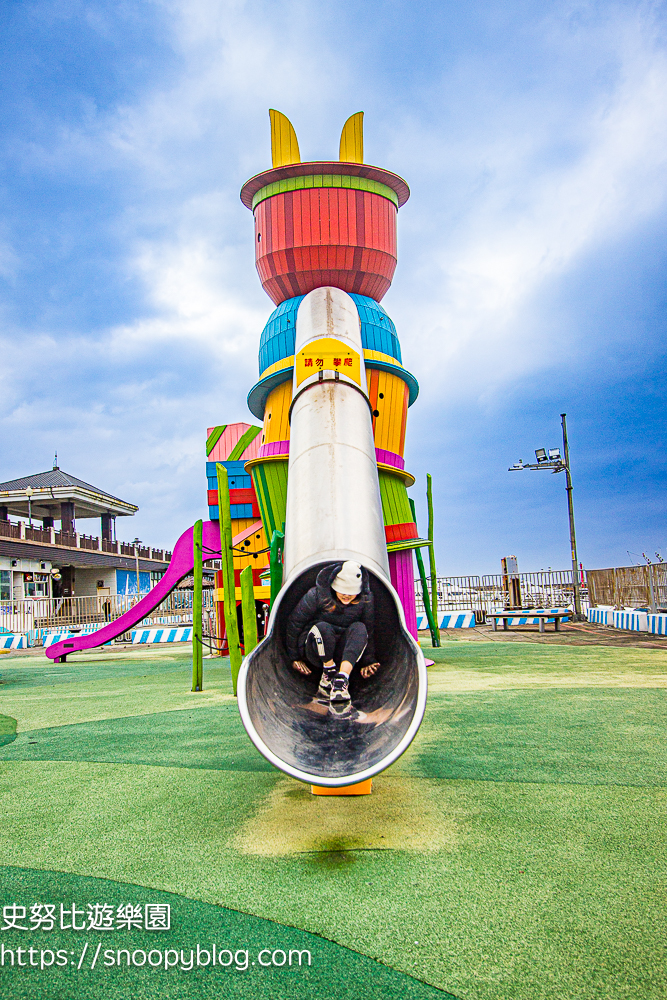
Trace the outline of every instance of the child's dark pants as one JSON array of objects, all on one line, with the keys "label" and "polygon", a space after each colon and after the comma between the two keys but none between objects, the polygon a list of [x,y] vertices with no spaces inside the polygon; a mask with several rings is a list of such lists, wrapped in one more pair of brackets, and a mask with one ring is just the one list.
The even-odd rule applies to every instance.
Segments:
[{"label": "child's dark pants", "polygon": [[305,657],[311,665],[321,668],[324,663],[333,659],[338,667],[344,661],[348,661],[353,665],[357,663],[363,654],[368,641],[368,635],[366,627],[362,622],[353,622],[347,629],[329,624],[325,622],[318,622],[310,630],[306,638],[305,649]]}]

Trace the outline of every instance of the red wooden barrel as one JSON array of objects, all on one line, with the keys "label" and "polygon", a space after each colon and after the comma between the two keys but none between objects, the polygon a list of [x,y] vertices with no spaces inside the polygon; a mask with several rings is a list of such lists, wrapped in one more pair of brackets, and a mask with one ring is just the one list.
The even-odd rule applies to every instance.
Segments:
[{"label": "red wooden barrel", "polygon": [[390,286],[396,266],[396,220],[398,208],[410,195],[405,181],[388,171],[366,165],[335,162],[317,162],[291,165],[263,172],[247,182],[242,191],[242,201],[254,212],[256,264],[262,285],[275,304],[322,286],[333,285],[346,291],[367,295],[379,302]]}]

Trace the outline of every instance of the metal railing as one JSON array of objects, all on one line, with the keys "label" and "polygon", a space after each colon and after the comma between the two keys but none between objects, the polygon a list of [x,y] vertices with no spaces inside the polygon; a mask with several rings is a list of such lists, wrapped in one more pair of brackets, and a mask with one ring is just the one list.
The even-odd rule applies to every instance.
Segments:
[{"label": "metal railing", "polygon": [[[481,619],[484,614],[504,610],[517,605],[511,601],[508,578],[500,574],[480,576],[437,577],[438,611],[475,611]],[[518,574],[518,582],[522,608],[541,608],[573,606],[572,570]],[[415,580],[416,611],[423,612],[424,608],[420,581]],[[429,596],[431,592],[430,580],[427,580]],[[584,587],[583,597],[588,596]]]},{"label": "metal railing", "polygon": [[[437,577],[438,611],[444,611],[471,610],[484,609],[481,580],[480,576],[464,576],[460,577]],[[415,594],[418,613],[424,611],[421,582],[416,579],[415,584]],[[430,579],[427,579],[429,596],[431,593]]]},{"label": "metal railing", "polygon": [[[520,601],[521,608],[549,608],[574,606],[574,590],[571,570],[565,570],[518,574]],[[504,610],[512,607],[507,578],[500,575],[482,576],[482,585],[487,598],[486,610],[490,612]]]}]

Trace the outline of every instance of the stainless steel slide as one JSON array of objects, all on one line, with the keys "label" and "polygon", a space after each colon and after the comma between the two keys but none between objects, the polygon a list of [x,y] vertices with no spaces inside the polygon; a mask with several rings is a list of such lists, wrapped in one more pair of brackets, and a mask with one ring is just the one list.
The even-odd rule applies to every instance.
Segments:
[{"label": "stainless steel slide", "polygon": [[[238,682],[238,700],[243,723],[253,743],[268,760],[293,777],[321,786],[343,786],[363,781],[386,768],[407,748],[417,731],[424,713],[427,686],[425,660],[417,643],[406,629],[402,606],[390,580],[358,312],[350,295],[333,286],[312,290],[301,302],[297,317],[285,540],[284,585],[272,609],[266,637],[243,661]],[[315,581],[318,571],[329,563],[347,560],[359,562],[369,571],[376,610],[376,649],[381,668],[375,676],[364,681],[355,669],[349,686],[354,710],[349,716],[335,716],[316,694],[318,676],[303,677],[294,671],[285,652],[285,628],[289,614]]]}]

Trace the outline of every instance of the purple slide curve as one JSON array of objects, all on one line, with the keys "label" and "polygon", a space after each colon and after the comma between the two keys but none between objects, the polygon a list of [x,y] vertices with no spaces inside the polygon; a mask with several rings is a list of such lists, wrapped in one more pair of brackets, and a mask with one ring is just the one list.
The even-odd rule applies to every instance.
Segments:
[{"label": "purple slide curve", "polygon": [[[193,572],[194,566],[193,543],[193,525],[181,535],[176,544],[166,573],[154,588],[133,607],[119,618],[93,633],[69,638],[45,648],[46,656],[58,662],[65,662],[66,654],[103,645],[127,631],[143,619],[159,605],[185,576]],[[204,521],[202,534],[204,562],[220,558],[220,543],[219,522]]]}]

